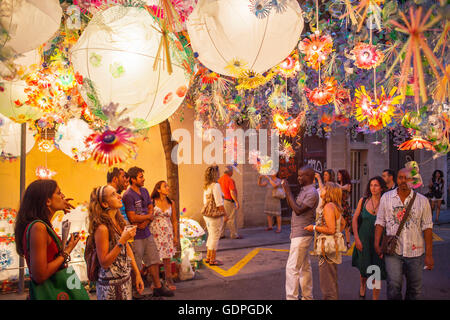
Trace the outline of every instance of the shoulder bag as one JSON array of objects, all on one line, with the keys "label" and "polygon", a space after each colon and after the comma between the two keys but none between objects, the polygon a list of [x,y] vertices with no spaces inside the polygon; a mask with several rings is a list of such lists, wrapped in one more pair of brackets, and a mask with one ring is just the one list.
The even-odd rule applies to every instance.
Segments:
[{"label": "shoulder bag", "polygon": [[384,254],[389,255],[394,255],[396,249],[398,238],[408,218],[414,202],[416,197],[416,193],[413,191],[413,196],[408,205],[404,216],[398,228],[396,235],[392,236],[393,235],[384,235],[382,240],[381,249]]},{"label": "shoulder bag", "polygon": [[[336,218],[336,230],[335,234],[330,235],[321,233],[316,237],[314,245],[314,252],[316,255],[323,256],[335,253],[337,256],[339,252],[347,252],[347,248],[345,244],[342,232],[340,230],[340,220],[343,216],[341,215],[338,223]],[[325,225],[324,219],[322,217],[323,221],[323,225]]]},{"label": "shoulder bag", "polygon": [[[89,300],[89,297],[83,285],[73,269],[72,267],[69,273],[69,268],[63,268],[55,273],[42,284],[37,284],[31,277],[30,284],[30,298],[33,300]],[[61,253],[62,247],[61,241],[52,228],[43,221],[39,220],[35,220],[29,224],[28,229],[26,234],[27,248],[26,252],[29,253],[30,243],[30,231],[33,224],[37,222],[44,223],[49,234],[56,243],[59,250]]]},{"label": "shoulder bag", "polygon": [[213,218],[217,218],[225,215],[225,213],[218,208],[220,207],[217,207],[215,202],[213,190],[211,190],[211,193],[207,195],[207,202],[203,207],[200,213],[204,216]]}]

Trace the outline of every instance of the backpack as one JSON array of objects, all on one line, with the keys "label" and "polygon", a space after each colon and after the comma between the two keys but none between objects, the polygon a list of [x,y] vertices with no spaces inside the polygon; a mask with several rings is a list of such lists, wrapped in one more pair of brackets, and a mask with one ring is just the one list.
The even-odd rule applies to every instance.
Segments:
[{"label": "backpack", "polygon": [[86,245],[84,254],[84,258],[87,266],[87,274],[88,280],[94,282],[98,280],[99,267],[99,263],[96,251],[95,245],[95,241],[92,235],[89,235],[86,241]]}]

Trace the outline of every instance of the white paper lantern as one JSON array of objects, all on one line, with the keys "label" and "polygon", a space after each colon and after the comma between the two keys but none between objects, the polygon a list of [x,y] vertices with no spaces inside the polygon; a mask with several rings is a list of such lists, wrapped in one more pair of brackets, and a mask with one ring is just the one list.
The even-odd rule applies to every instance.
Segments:
[{"label": "white paper lantern", "polygon": [[7,31],[10,38],[4,45],[11,48],[17,53],[23,53],[37,48],[51,38],[60,27],[62,13],[62,9],[58,0],[1,0],[0,7],[2,13],[0,20],[2,25]]},{"label": "white paper lantern", "polygon": [[[71,51],[71,59],[75,72],[79,72],[83,77],[91,80],[94,85],[102,106],[112,103],[119,103],[118,113],[125,109],[127,116],[141,127],[149,127],[157,124],[165,120],[175,112],[183,100],[188,88],[188,79],[186,79],[183,67],[177,63],[176,59],[172,60],[173,72],[170,76],[164,68],[164,63],[160,61],[157,70],[153,70],[154,61],[160,44],[161,36],[158,25],[144,8],[114,6],[95,15],[76,44]],[[86,102],[89,103],[86,93],[82,91]]]},{"label": "white paper lantern", "polygon": [[73,159],[77,161],[84,161],[90,158],[93,147],[90,148],[86,146],[84,142],[86,138],[94,132],[84,120],[74,118],[69,120],[66,124],[60,124],[55,137],[55,142],[58,146],[61,151]]},{"label": "white paper lantern", "polygon": [[248,1],[242,0],[200,0],[189,18],[187,28],[193,49],[198,55],[200,62],[210,69],[221,74],[234,77],[240,76],[236,69],[251,70],[258,73],[263,73],[281,62],[290,54],[297,44],[303,28],[303,21],[302,12],[296,0],[252,0]]},{"label": "white paper lantern", "polygon": [[[4,116],[0,114],[0,152],[3,156],[8,158],[12,158],[20,156],[21,148],[21,124],[16,123]],[[34,145],[35,141],[32,131],[27,129],[26,132],[26,153],[30,152]]]},{"label": "white paper lantern", "polygon": [[[1,80],[4,86],[4,91],[0,93],[0,113],[19,123],[40,118],[42,114],[39,109],[25,104],[20,106],[16,104],[16,101],[25,102],[27,99],[27,95],[24,91],[27,86],[25,81],[18,79],[14,79],[12,80]],[[24,76],[28,73],[36,71],[40,63],[40,55],[38,50],[33,50],[23,54],[13,62],[15,63],[17,69],[21,69],[21,72]],[[8,71],[2,70],[6,73]]]}]

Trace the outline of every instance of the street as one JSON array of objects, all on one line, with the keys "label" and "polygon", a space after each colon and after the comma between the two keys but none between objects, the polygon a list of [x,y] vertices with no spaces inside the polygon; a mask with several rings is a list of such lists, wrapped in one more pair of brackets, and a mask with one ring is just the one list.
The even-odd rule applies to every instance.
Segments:
[{"label": "street", "polygon": [[[218,257],[224,264],[218,272],[204,266],[197,272],[194,280],[177,283],[176,295],[169,300],[191,300],[196,299],[203,300],[281,300],[285,299],[284,285],[285,281],[285,267],[288,256],[289,243],[274,245],[264,245],[256,247],[219,251]],[[449,272],[450,264],[450,224],[435,227],[434,232],[441,240],[433,242],[433,254],[435,262],[435,267],[433,271],[424,271],[423,286],[423,299],[450,299],[450,276]],[[343,263],[338,267],[339,299],[344,300],[359,300],[359,273],[357,269],[351,266],[351,256],[343,256]],[[316,256],[311,258],[313,273],[313,292],[315,300],[321,298],[317,260]],[[255,256],[239,269],[240,265],[234,266],[248,254]],[[380,300],[386,300],[385,281],[383,281],[380,296]],[[283,239],[288,238],[291,226],[283,226]],[[235,270],[240,269],[234,276],[226,273],[231,267]],[[371,291],[367,290],[366,299],[372,299]],[[221,241],[226,242],[246,240],[232,240],[226,239]],[[263,228],[258,228],[260,233],[266,233]],[[249,231],[245,230],[241,233],[245,236]],[[256,248],[264,248],[255,253]],[[274,235],[268,233],[268,237]]]}]

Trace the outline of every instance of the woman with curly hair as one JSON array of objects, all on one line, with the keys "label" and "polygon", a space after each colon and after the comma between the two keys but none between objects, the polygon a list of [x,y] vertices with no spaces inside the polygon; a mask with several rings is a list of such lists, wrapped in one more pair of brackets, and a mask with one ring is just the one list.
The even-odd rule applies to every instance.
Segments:
[{"label": "woman with curly hair", "polygon": [[219,177],[219,171],[218,166],[211,166],[206,169],[204,183],[204,187],[203,200],[204,206],[202,210],[202,214],[205,221],[208,232],[208,236],[206,245],[207,249],[207,254],[205,262],[206,264],[218,266],[223,264],[220,261],[216,260],[216,253],[222,229],[223,223],[227,221],[224,206],[224,202],[220,184],[217,182]]},{"label": "woman with curly hair", "polygon": [[351,193],[351,179],[349,174],[347,170],[343,169],[338,170],[337,179],[338,184],[342,190],[342,205],[343,211],[342,215],[346,222],[345,233],[346,238],[347,248],[350,248],[350,228],[352,221],[352,210],[350,205],[349,200]]},{"label": "woman with curly hair", "polygon": [[436,211],[436,216],[435,223],[439,223],[439,218],[441,205],[443,200],[444,181],[443,177],[444,177],[442,170],[435,170],[432,175],[432,178],[430,182],[429,187],[430,191],[428,195],[430,195],[430,201],[432,213],[435,209]]},{"label": "woman with curly hair", "polygon": [[89,230],[90,236],[88,241],[94,241],[95,248],[99,264],[98,280],[96,284],[97,296],[98,300],[132,300],[132,287],[131,270],[133,269],[135,277],[136,288],[140,294],[143,292],[144,285],[131,248],[127,242],[136,235],[136,227],[126,227],[126,223],[120,211],[122,204],[121,197],[112,186],[102,186],[94,189],[90,195],[89,212]]},{"label": "woman with curly hair", "polygon": [[[384,261],[379,258],[374,248],[375,224],[377,214],[380,203],[381,196],[386,192],[388,188],[382,177],[376,176],[369,180],[364,197],[360,199],[352,220],[355,240],[355,246],[352,257],[352,266],[357,267],[360,272],[360,288],[359,293],[360,299],[365,299],[367,278],[369,278],[367,271],[369,266],[375,265],[379,267],[381,271],[381,280],[386,280],[386,275]],[[380,291],[374,287],[373,292],[373,300],[378,300]]]},{"label": "woman with curly hair", "polygon": [[[343,209],[341,205],[342,197],[342,191],[339,185],[332,182],[328,182],[322,187],[320,196],[322,200],[322,209],[316,219],[316,224],[305,227],[305,230],[312,232],[316,232],[318,236],[322,234],[329,235],[335,235],[339,234],[346,224],[342,216]],[[323,300],[338,300],[338,282],[337,265],[342,263],[342,255],[340,251],[336,250],[336,252],[323,254],[319,256],[319,279]]]}]

